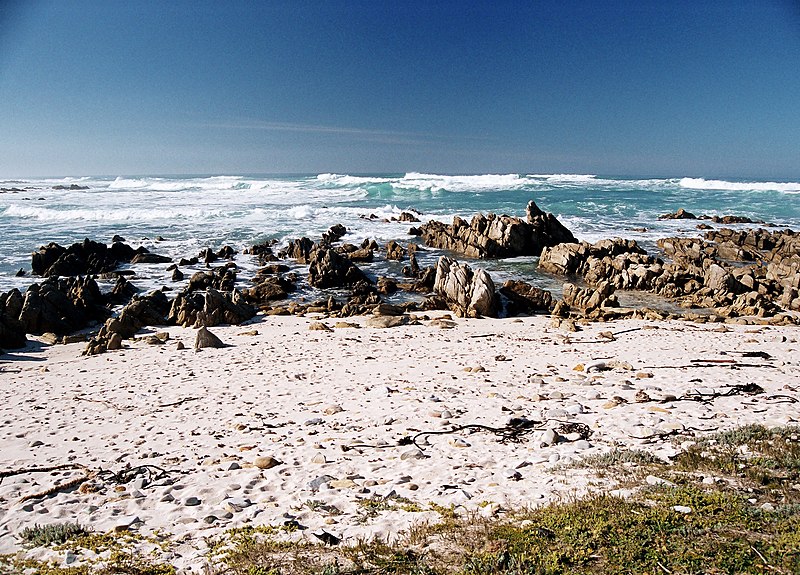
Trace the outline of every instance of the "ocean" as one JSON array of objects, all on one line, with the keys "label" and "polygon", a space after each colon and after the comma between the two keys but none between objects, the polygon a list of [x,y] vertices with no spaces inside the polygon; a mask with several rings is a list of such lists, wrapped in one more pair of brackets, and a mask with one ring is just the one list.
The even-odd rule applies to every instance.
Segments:
[{"label": "ocean", "polygon": [[[698,215],[737,215],[800,230],[800,182],[737,181],[696,178],[627,178],[593,175],[558,174],[446,175],[408,173],[376,175],[323,174],[282,176],[79,177],[0,180],[0,278],[0,291],[27,287],[36,277],[15,275],[20,268],[30,272],[30,253],[49,241],[66,245],[88,238],[110,244],[113,235],[122,235],[134,248],[143,245],[153,252],[178,259],[197,255],[202,248],[230,245],[240,251],[252,244],[275,240],[278,246],[303,235],[315,240],[331,226],[340,222],[349,230],[343,241],[358,244],[364,239],[409,241],[409,224],[389,221],[404,211],[416,209],[422,222],[432,219],[450,222],[455,214],[467,218],[478,212],[524,216],[525,204],[532,199],[545,211],[552,212],[581,240],[593,241],[620,236],[636,240],[647,249],[657,254],[656,239],[671,236],[701,236],[693,220],[658,220],[659,215],[683,208]],[[515,277],[549,289],[559,280],[536,273],[536,258],[516,258],[507,260],[471,262],[490,271],[496,282]],[[148,290],[171,284],[164,265],[135,265],[134,285]],[[362,266],[369,275],[399,275],[400,263],[380,261]],[[258,266],[254,258],[239,254],[236,259],[243,285]],[[421,254],[420,265],[432,264],[441,253],[433,250]]]}]

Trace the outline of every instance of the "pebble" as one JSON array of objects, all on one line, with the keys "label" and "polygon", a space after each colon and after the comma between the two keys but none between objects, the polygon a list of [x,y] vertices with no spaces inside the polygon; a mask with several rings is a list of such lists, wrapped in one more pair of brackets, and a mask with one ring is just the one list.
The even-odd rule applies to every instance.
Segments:
[{"label": "pebble", "polygon": [[522,477],[521,473],[515,469],[504,469],[502,473],[504,478],[515,481],[519,481]]},{"label": "pebble", "polygon": [[559,437],[558,433],[552,429],[547,429],[543,434],[541,438],[541,446],[548,446],[552,445],[558,441]]},{"label": "pebble", "polygon": [[327,463],[327,460],[324,454],[320,453],[316,454],[312,457],[311,462],[315,464],[323,464]]},{"label": "pebble", "polygon": [[556,453],[552,453],[548,459],[549,464],[554,464],[558,462],[560,459],[560,454]]},{"label": "pebble", "polygon": [[303,423],[307,426],[310,426],[319,425],[323,423],[325,421],[321,418],[317,417],[318,418],[312,418],[308,420]]},{"label": "pebble", "polygon": [[580,404],[576,403],[568,406],[565,408],[567,412],[568,413],[572,415],[576,415],[584,413],[584,407]]},{"label": "pebble", "polygon": [[425,459],[427,456],[420,450],[415,448],[404,452],[401,455],[401,460],[421,459]]},{"label": "pebble", "polygon": [[[270,469],[274,467],[278,466],[283,463],[271,456],[260,456],[255,458],[253,463],[257,468],[262,469]],[[234,461],[231,465],[235,464],[238,466],[232,469],[237,469],[240,467]]]},{"label": "pebble", "polygon": [[454,437],[449,440],[449,444],[454,447],[461,448],[466,448],[471,446],[471,444],[462,438]]},{"label": "pebble", "polygon": [[343,479],[339,480],[332,480],[328,482],[331,488],[338,489],[344,489],[356,487],[357,485],[353,480],[349,479]]},{"label": "pebble", "polygon": [[649,475],[644,479],[648,485],[659,486],[665,486],[674,487],[675,484],[665,479],[655,476]]},{"label": "pebble", "polygon": [[339,405],[331,405],[326,407],[323,411],[324,414],[329,415],[333,415],[340,412],[344,411],[343,408]]},{"label": "pebble", "polygon": [[200,505],[200,500],[196,497],[190,496],[184,500],[184,505],[187,506],[195,506]]},{"label": "pebble", "polygon": [[573,448],[578,451],[582,451],[588,449],[592,447],[589,441],[583,439],[581,440],[575,441],[573,444]]},{"label": "pebble", "polygon": [[329,475],[323,475],[319,476],[307,483],[308,488],[313,491],[317,491],[324,485],[336,479]]},{"label": "pebble", "polygon": [[692,512],[692,508],[688,506],[676,505],[672,507],[674,511],[684,514],[687,514]]}]

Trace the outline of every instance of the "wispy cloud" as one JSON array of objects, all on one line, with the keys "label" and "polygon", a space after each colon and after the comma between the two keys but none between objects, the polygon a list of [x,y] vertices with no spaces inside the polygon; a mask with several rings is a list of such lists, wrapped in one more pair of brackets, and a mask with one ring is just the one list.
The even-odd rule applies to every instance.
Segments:
[{"label": "wispy cloud", "polygon": [[488,140],[492,138],[476,136],[434,134],[434,133],[368,129],[355,127],[264,121],[245,121],[243,122],[226,122],[206,124],[207,127],[213,128],[239,130],[256,130],[278,132],[293,132],[337,135],[354,137],[355,139],[388,143],[395,143],[416,144],[433,141],[452,140]]}]

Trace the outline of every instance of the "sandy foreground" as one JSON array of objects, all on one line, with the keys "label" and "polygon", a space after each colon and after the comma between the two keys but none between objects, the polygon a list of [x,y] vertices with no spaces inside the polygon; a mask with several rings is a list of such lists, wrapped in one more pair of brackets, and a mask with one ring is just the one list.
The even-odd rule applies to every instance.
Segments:
[{"label": "sandy foreground", "polygon": [[[6,476],[0,484],[0,554],[21,550],[16,534],[29,525],[76,521],[99,532],[128,529],[144,534],[167,533],[174,546],[163,558],[188,572],[201,569],[208,549],[204,540],[236,526],[296,523],[305,528],[286,536],[312,539],[323,530],[351,543],[362,537],[391,537],[416,522],[436,518],[435,512],[395,509],[366,517],[358,499],[397,495],[428,509],[431,503],[495,513],[505,508],[542,504],[599,489],[612,489],[585,470],[566,469],[563,464],[619,447],[645,450],[666,459],[694,436],[755,422],[775,427],[800,421],[800,358],[797,327],[783,327],[631,321],[588,325],[575,334],[557,330],[545,316],[516,319],[457,319],[449,330],[428,322],[385,329],[347,327],[324,331],[309,330],[314,318],[258,317],[247,325],[211,328],[229,347],[194,351],[195,329],[168,327],[169,339],[162,346],[134,340],[122,351],[82,358],[83,344],[49,346],[33,342],[26,349],[0,356],[0,472],[75,463],[87,468]],[[502,443],[492,431],[476,430],[417,437],[417,444],[397,445],[402,438],[474,423],[500,429],[515,417],[539,422],[517,442]],[[94,473],[84,485],[46,496],[27,498],[88,473]],[[149,465],[125,484],[114,483],[109,473]],[[764,393],[749,394],[736,387],[756,383]],[[388,445],[384,448],[350,447],[355,444]],[[700,394],[708,401],[684,399]],[[347,320],[363,326],[364,317]],[[156,480],[157,467],[168,473]],[[558,429],[561,441],[551,443]]]}]

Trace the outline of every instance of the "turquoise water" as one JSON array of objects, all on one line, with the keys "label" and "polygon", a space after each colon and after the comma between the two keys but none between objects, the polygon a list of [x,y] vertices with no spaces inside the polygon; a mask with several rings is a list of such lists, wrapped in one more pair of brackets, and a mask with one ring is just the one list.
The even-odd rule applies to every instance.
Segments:
[{"label": "turquoise water", "polygon": [[[227,243],[239,249],[268,239],[281,243],[305,235],[314,239],[334,224],[343,223],[350,232],[344,239],[354,244],[370,237],[380,242],[407,239],[408,224],[385,222],[410,208],[423,213],[419,218],[450,221],[454,215],[468,217],[480,211],[522,216],[526,203],[533,198],[543,210],[553,212],[580,239],[592,241],[607,237],[628,237],[654,251],[656,238],[674,235],[700,235],[692,221],[658,221],[658,215],[682,208],[698,214],[719,215],[736,214],[800,230],[800,183],[714,180],[697,178],[628,178],[565,174],[442,175],[409,173],[364,176],[336,174],[274,176],[89,177],[0,180],[0,188],[22,190],[0,192],[0,290],[26,286],[33,280],[13,277],[19,268],[30,270],[30,252],[51,240],[65,245],[87,238],[108,242],[118,233],[134,246],[144,245],[154,252],[178,258],[197,254],[204,247],[218,248]],[[523,260],[480,263],[496,275],[546,281],[535,274],[535,261]],[[158,287],[165,281],[162,266],[136,267],[141,287]],[[242,255],[237,260],[246,275],[256,264]],[[367,267],[374,274],[397,271],[382,263]],[[423,255],[423,261],[435,261],[438,252]],[[74,186],[88,189],[56,189]]]}]

